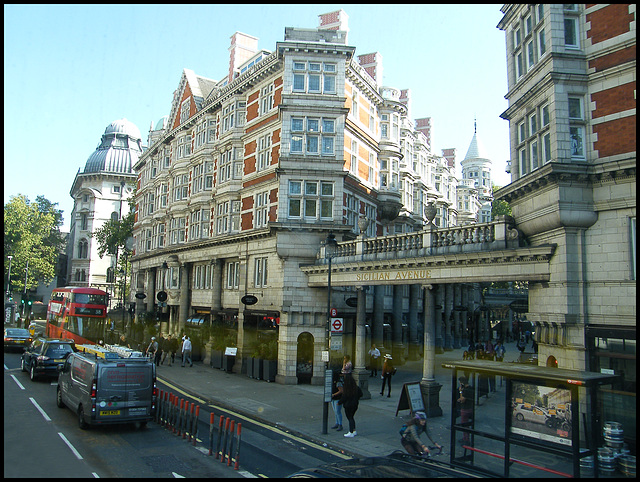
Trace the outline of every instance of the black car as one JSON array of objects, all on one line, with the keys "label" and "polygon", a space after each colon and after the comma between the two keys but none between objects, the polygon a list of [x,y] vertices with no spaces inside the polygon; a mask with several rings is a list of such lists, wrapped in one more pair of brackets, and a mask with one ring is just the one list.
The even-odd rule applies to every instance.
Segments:
[{"label": "black car", "polygon": [[22,350],[31,343],[32,337],[27,329],[19,328],[4,328],[4,349],[13,348],[17,348]]},{"label": "black car", "polygon": [[431,458],[427,459],[399,451],[395,451],[389,455],[363,458],[357,458],[320,466],[320,467],[302,470],[288,476],[288,478],[418,478],[480,478],[487,477],[486,474],[466,468],[455,467],[443,461],[437,461]]},{"label": "black car", "polygon": [[65,339],[37,338],[31,344],[22,355],[21,364],[22,371],[28,371],[32,381],[41,375],[57,377],[58,373],[57,367],[64,362],[69,353],[77,351],[73,340]]}]

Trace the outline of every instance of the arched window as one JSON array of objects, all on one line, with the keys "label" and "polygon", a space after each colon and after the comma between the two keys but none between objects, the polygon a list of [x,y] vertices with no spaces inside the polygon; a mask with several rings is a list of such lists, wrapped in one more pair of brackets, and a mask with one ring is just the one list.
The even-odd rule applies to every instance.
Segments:
[{"label": "arched window", "polygon": [[81,239],[78,244],[78,258],[82,259],[86,259],[88,256],[88,243],[86,239]]},{"label": "arched window", "polygon": [[106,282],[109,283],[114,283],[115,279],[114,274],[114,269],[113,267],[109,267],[108,269],[107,267],[106,278]]},{"label": "arched window", "polygon": [[115,211],[111,213],[111,220],[114,221],[118,221],[119,216],[117,212]]},{"label": "arched window", "polygon": [[86,281],[86,273],[84,269],[78,269],[77,271],[76,269],[75,281]]}]

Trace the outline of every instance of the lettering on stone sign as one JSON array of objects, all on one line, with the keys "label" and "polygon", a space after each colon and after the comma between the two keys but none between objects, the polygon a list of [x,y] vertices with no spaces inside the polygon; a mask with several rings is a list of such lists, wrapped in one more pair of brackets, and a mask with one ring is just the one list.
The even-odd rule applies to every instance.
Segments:
[{"label": "lettering on stone sign", "polygon": [[356,281],[379,281],[400,280],[427,279],[431,277],[430,270],[424,269],[417,270],[405,270],[390,272],[356,273]]}]

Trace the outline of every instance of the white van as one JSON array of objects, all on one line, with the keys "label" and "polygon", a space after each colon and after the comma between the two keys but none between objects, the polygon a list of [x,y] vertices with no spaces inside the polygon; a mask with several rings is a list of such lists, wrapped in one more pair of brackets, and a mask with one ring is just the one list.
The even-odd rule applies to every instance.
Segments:
[{"label": "white van", "polygon": [[[154,418],[157,404],[156,368],[153,362],[145,357],[135,357],[125,358],[114,352],[108,352],[98,348],[69,354],[64,364],[58,367],[59,371],[57,391],[57,405],[61,408],[68,407],[77,413],[80,428],[85,429],[92,425],[134,422],[144,425]],[[82,350],[82,344],[75,347]]]}]

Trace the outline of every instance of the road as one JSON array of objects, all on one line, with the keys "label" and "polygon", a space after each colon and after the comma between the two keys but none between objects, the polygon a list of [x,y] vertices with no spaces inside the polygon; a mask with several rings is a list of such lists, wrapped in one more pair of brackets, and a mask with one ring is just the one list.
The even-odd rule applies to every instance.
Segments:
[{"label": "road", "polygon": [[[201,405],[197,442],[195,446],[154,422],[142,428],[129,424],[95,427],[85,431],[78,428],[77,418],[71,410],[57,408],[55,401],[56,380],[48,379],[30,381],[28,375],[20,370],[20,353],[4,353],[4,447],[4,477],[11,477],[262,477],[283,477],[300,469],[340,460],[346,457],[301,439],[293,435],[206,403]],[[242,423],[238,471],[208,454],[209,414],[212,410],[215,415],[216,426],[221,415]],[[187,398],[187,394],[182,393],[158,379],[159,389]]]}]

